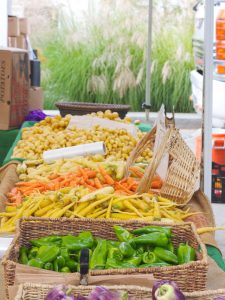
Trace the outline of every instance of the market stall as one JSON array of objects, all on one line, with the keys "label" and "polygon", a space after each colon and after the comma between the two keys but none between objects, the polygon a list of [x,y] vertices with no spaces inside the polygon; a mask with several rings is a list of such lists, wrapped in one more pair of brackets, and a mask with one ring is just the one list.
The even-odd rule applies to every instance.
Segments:
[{"label": "market stall", "polygon": [[[168,122],[162,109],[153,128],[144,133],[127,118],[120,118],[117,112],[99,109],[96,113],[87,113],[82,116],[46,116],[42,114],[37,117],[37,111],[30,114],[29,122],[24,123],[9,151],[0,172],[0,241],[3,242],[10,238],[11,243],[2,260],[4,282],[3,295],[7,299],[85,299],[131,299],[192,299],[214,299],[225,296],[225,265],[214,236],[215,230],[224,230],[224,228],[216,228],[210,203],[200,188],[200,165],[171,120]],[[205,98],[206,102],[204,121],[209,121],[211,93],[210,84],[210,65],[206,66]],[[150,108],[150,58],[147,63],[147,80],[145,108],[148,116]],[[204,139],[205,169],[207,175],[208,159],[211,155],[209,149],[209,139]],[[149,14],[149,34],[148,53],[151,47],[151,8]],[[210,122],[203,122],[205,137],[209,136]],[[207,20],[211,20],[209,1],[206,1]],[[204,188],[209,195],[210,186],[205,175]],[[211,51],[210,46],[206,52],[206,60],[210,60]],[[209,46],[210,35],[205,34]],[[64,103],[67,109],[73,109]]]},{"label": "market stall", "polygon": [[[213,234],[215,224],[210,204],[199,188],[199,163],[174,126],[166,127],[165,117],[162,109],[155,126],[148,134],[143,133],[127,119],[121,120],[116,113],[107,112],[81,116],[48,117],[39,122],[27,124],[15,142],[9,155],[8,163],[2,169],[0,191],[2,196],[0,217],[1,221],[0,231],[2,235],[14,235],[18,221],[17,233],[3,259],[5,285],[7,298],[14,295],[20,285],[20,289],[27,289],[23,285],[29,279],[35,291],[35,284],[43,283],[56,284],[64,278],[64,284],[79,284],[82,273],[82,263],[77,256],[83,248],[89,249],[89,285],[108,285],[113,276],[119,276],[120,280],[113,281],[116,285],[122,282],[134,284],[127,279],[132,275],[137,280],[141,275],[140,284],[144,289],[152,286],[154,280],[170,279],[177,282],[182,291],[186,293],[208,289],[218,289],[223,287],[224,274],[220,268],[225,268]],[[93,145],[101,141],[105,143],[106,153],[93,155],[96,148],[84,156],[64,157],[68,153],[66,149],[89,143]],[[63,148],[59,152],[61,156],[56,160],[44,161],[45,151]],[[67,264],[65,257],[60,260],[62,248],[68,248]],[[220,278],[216,284],[210,275],[219,272]],[[150,276],[146,283],[143,277],[147,272]],[[77,275],[71,280],[70,271]],[[215,259],[210,261],[206,252]],[[181,253],[186,253],[183,261]],[[41,273],[44,279],[39,281]],[[99,253],[105,253],[101,258]]]}]

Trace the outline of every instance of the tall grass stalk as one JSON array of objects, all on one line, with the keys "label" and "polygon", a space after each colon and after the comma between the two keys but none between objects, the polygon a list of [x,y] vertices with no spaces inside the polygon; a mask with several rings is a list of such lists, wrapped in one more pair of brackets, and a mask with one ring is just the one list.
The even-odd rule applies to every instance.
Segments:
[{"label": "tall grass stalk", "polygon": [[[133,111],[140,111],[142,103],[145,99],[146,61],[147,27],[147,14],[140,17],[136,8],[125,12],[124,6],[120,11],[113,12],[106,6],[97,16],[91,20],[87,17],[82,26],[70,18],[68,23],[65,18],[49,37],[43,40],[41,45],[46,59],[43,65],[43,85],[45,92],[45,107],[49,109],[54,108],[54,103],[60,100],[105,103],[113,103],[130,104]],[[191,39],[192,35],[192,23],[190,18],[186,20],[178,19],[174,22],[176,16],[168,17],[164,18],[154,19],[154,31],[152,50],[152,75],[151,88],[152,110],[158,110],[163,102],[170,111],[174,105],[176,112],[188,112],[193,109],[189,101],[190,91],[190,85],[189,74],[193,67]]]}]

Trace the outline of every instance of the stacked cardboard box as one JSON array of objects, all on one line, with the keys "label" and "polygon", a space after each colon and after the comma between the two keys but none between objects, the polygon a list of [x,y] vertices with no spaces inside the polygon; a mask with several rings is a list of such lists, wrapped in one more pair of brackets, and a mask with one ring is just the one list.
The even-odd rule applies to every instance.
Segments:
[{"label": "stacked cardboard box", "polygon": [[27,43],[26,39],[28,34],[28,22],[27,18],[19,18],[16,16],[8,16],[8,46],[10,47],[23,49],[27,49]]},{"label": "stacked cardboard box", "polygon": [[[9,48],[0,48],[0,130],[6,130],[20,127],[29,111],[43,108],[43,92],[40,86],[40,77],[36,82],[36,86],[32,86],[34,82],[32,73],[34,72],[31,67],[33,61],[29,59],[27,39],[28,33],[28,23],[27,18],[19,18],[15,16],[8,16],[8,44]],[[39,63],[39,71],[40,69],[40,61]],[[38,59],[34,60],[38,62]]]},{"label": "stacked cardboard box", "polygon": [[28,112],[28,108],[29,86],[30,86],[29,79],[29,59],[27,51],[22,49],[14,48],[4,48],[0,50],[0,130],[6,130],[20,127],[26,116]]}]

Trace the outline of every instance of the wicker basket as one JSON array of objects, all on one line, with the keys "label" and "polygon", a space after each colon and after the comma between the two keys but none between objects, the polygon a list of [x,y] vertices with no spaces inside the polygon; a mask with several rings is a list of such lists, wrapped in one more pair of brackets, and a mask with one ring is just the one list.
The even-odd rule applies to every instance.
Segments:
[{"label": "wicker basket", "polygon": [[[31,284],[27,283],[19,286],[19,289],[15,300],[44,300],[49,290],[54,287],[53,285]],[[151,293],[151,288],[146,288],[135,286],[106,286],[111,291],[126,291],[137,300],[141,299],[152,300]],[[201,292],[185,293],[186,300],[212,300],[216,297],[225,297],[225,290],[216,290],[214,291],[205,291]],[[72,290],[75,295],[80,295],[87,296],[96,286],[71,286]]]},{"label": "wicker basket", "polygon": [[[117,239],[113,230],[113,225],[117,224],[123,226],[129,230],[132,230],[144,226],[154,224],[152,225],[168,226],[168,223],[154,222],[146,222],[134,220],[126,221],[103,220],[83,219],[68,219],[64,218],[58,219],[30,218],[24,218],[19,220],[17,233],[13,241],[3,259],[4,273],[6,288],[14,284],[15,276],[15,269],[18,258],[19,250],[20,246],[24,245],[30,247],[29,240],[32,239],[55,234],[64,235],[69,234],[78,234],[82,231],[91,231],[94,236],[98,236],[102,238],[113,239]],[[90,271],[90,275],[127,274],[143,274],[148,273],[153,274],[155,279],[168,279],[176,281],[183,291],[193,291],[204,290],[206,283],[207,269],[208,269],[206,249],[196,232],[194,225],[190,223],[171,224],[173,235],[172,239],[175,246],[182,242],[187,242],[198,251],[198,260],[196,261],[181,265],[165,267],[122,269],[98,270]]]},{"label": "wicker basket", "polygon": [[217,290],[213,290],[198,292],[186,293],[185,295],[187,300],[213,300],[217,297],[225,297],[225,289],[221,289]]},{"label": "wicker basket", "polygon": [[[144,175],[139,184],[138,191],[140,193],[148,192],[151,186],[151,183],[159,165],[165,155],[169,155],[169,164],[166,178],[159,193],[163,196],[184,205],[188,203],[192,197],[195,191],[199,190],[200,174],[200,165],[193,153],[181,136],[178,130],[172,127],[165,132],[157,154],[155,153],[150,163],[146,169]],[[126,169],[126,176],[129,172],[129,168],[136,159],[142,152],[147,147],[153,143],[155,138],[156,128],[153,128],[136,146],[127,162]]]},{"label": "wicker basket", "polygon": [[[54,287],[54,285],[31,284],[28,283],[19,286],[18,292],[16,298],[15,296],[15,300],[44,300],[46,295],[47,295],[48,291]],[[150,299],[151,291],[151,289],[137,286],[133,286],[129,285],[125,286],[115,286],[111,285],[113,286],[104,286],[108,289],[113,292],[120,291],[127,291],[131,297],[132,296],[133,296],[135,300],[139,300]],[[72,290],[73,294],[76,296],[80,295],[85,296],[87,297],[95,287],[96,286],[69,286]]]},{"label": "wicker basket", "polygon": [[91,103],[81,102],[59,102],[55,104],[56,106],[60,111],[61,116],[64,116],[68,114],[75,115],[83,115],[95,112],[110,110],[113,112],[118,112],[119,116],[122,120],[126,115],[129,110],[130,110],[130,106],[129,105],[111,104]]}]

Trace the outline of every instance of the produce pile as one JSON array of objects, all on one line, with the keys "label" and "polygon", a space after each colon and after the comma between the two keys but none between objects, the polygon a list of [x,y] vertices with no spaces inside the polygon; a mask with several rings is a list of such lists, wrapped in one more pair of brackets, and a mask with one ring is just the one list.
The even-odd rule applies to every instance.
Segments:
[{"label": "produce pile", "polygon": [[[109,175],[118,180],[122,179],[124,175],[125,161],[114,161],[110,159],[105,159],[100,155],[89,157],[77,157],[70,159],[59,159],[51,163],[47,163],[42,160],[27,160],[17,166],[17,173],[21,181],[48,181],[50,176],[54,174],[62,175],[75,172],[80,168],[88,168],[98,172],[99,168],[99,165],[105,169]],[[136,165],[137,170],[143,174],[146,164],[140,163]]]},{"label": "produce pile", "polygon": [[[169,222],[181,222],[194,213],[189,213],[189,208],[185,211],[181,209],[175,202],[156,195],[150,191],[144,194],[136,194],[137,189],[140,177],[129,177],[118,180],[123,177],[123,169],[120,164],[114,162],[92,163],[88,160],[85,162],[93,168],[83,168],[78,165],[79,159],[76,159],[76,164],[73,172],[58,174],[52,171],[52,166],[60,168],[56,170],[67,171],[65,166],[68,162],[57,163],[50,165],[50,172],[43,173],[42,168],[46,171],[47,165],[43,165],[32,172],[29,168],[26,169],[27,175],[23,173],[29,181],[21,181],[7,194],[8,198],[6,205],[5,212],[0,212],[0,232],[10,232],[15,230],[15,223],[19,218],[32,216],[58,218],[62,217],[75,218],[108,218],[124,220],[134,219],[149,220],[149,221],[158,220]],[[152,188],[156,189],[161,187],[162,181],[156,175],[152,183]],[[132,166],[133,174],[138,174],[143,177],[143,171],[140,167]],[[41,175],[36,175],[39,170]],[[22,167],[19,166],[20,172]]]},{"label": "produce pile", "polygon": [[90,231],[84,231],[76,236],[71,235],[63,236],[49,236],[38,239],[34,239],[29,241],[32,247],[28,249],[24,246],[20,247],[19,262],[29,266],[62,272],[79,272],[80,266],[80,258],[82,249],[89,249],[89,267],[91,270],[102,269],[161,267],[188,263],[196,260],[196,252],[194,248],[187,244],[181,243],[175,248],[172,242],[172,232],[170,227],[148,226],[136,229],[131,232],[120,226],[114,224],[114,230],[117,240],[108,240],[93,236]]},{"label": "produce pile", "polygon": [[[114,129],[104,128],[97,125],[89,129],[83,129],[74,127],[70,129],[67,129],[71,116],[67,115],[66,117],[57,116],[53,118],[51,117],[47,117],[30,128],[22,128],[22,138],[14,149],[12,157],[19,158],[30,159],[34,160],[37,159],[41,159],[44,151],[54,149],[73,146],[95,142],[104,141],[107,151],[105,158],[112,157],[117,160],[127,160],[131,152],[139,140],[136,139],[124,129]],[[147,148],[142,154],[138,161],[149,161],[152,155],[151,151]],[[142,138],[144,134],[138,131],[138,139]]]}]

